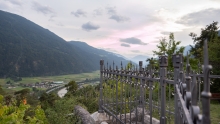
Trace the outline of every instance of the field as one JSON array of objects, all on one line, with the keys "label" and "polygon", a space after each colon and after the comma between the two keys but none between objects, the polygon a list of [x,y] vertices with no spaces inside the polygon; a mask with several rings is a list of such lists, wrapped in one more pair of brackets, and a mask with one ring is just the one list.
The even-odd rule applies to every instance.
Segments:
[{"label": "field", "polygon": [[[34,77],[22,77],[22,81],[19,81],[14,84],[18,84],[20,83],[25,84],[30,84],[38,82],[43,82],[60,81],[65,81],[63,82],[67,83],[72,80],[76,81],[79,82],[77,81],[82,81],[86,79],[90,79],[99,78],[99,71],[93,71],[95,72],[87,73],[73,74],[67,75],[51,76]],[[1,77],[0,81],[0,85],[5,86],[7,81],[14,82],[8,78],[9,79],[2,79]],[[19,87],[13,88],[13,90],[19,90],[23,88],[21,87],[17,86]]]}]

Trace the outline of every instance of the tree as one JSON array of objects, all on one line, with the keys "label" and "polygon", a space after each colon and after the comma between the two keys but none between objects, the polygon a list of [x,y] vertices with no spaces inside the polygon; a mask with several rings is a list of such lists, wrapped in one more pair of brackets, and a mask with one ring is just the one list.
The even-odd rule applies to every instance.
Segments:
[{"label": "tree", "polygon": [[12,104],[12,102],[13,98],[12,100],[13,96],[9,94],[10,95],[5,96],[5,104],[8,105]]},{"label": "tree", "polygon": [[192,48],[191,47],[191,52],[194,56],[195,58],[200,60],[201,61],[202,61],[203,55],[203,44],[204,40],[208,39],[209,45],[211,41],[212,43],[218,41],[218,26],[217,28],[218,22],[214,22],[209,25],[208,25],[203,29],[202,27],[201,31],[200,36],[196,36],[198,35],[192,32],[188,35],[191,36],[194,43],[195,43],[195,47],[191,46]]},{"label": "tree", "polygon": [[132,69],[134,65],[133,66],[131,62],[128,62],[126,68],[127,69]]},{"label": "tree", "polygon": [[150,58],[149,58],[145,61],[149,63],[147,66],[148,69],[149,67],[153,69],[158,69],[159,68],[158,64],[158,60],[152,57]]},{"label": "tree", "polygon": [[45,110],[50,107],[54,106],[55,102],[60,99],[58,95],[55,93],[51,93],[47,94],[45,91],[44,93],[42,93],[41,97],[38,99],[41,101],[41,105],[44,110]]},{"label": "tree", "polygon": [[[192,47],[190,51],[194,57],[200,61],[202,64],[203,62],[203,44],[204,40],[207,40],[208,42],[209,61],[209,63],[213,66],[212,73],[216,75],[220,75],[220,51],[220,36],[218,36],[219,29],[218,24],[218,22],[212,21],[214,22],[208,25],[203,29],[202,27],[201,32],[199,36],[197,36],[197,34],[191,32],[189,35],[190,36],[191,36],[195,44],[195,46],[190,46]],[[210,86],[212,87],[210,88],[211,92],[220,92],[220,83],[218,83],[220,80],[218,79],[213,79],[214,84]]]},{"label": "tree", "polygon": [[19,91],[17,91],[13,94],[16,95],[17,102],[17,106],[19,106],[21,101],[26,102],[26,98],[29,93],[30,93],[30,89],[26,88]]},{"label": "tree", "polygon": [[14,105],[16,104],[5,105],[3,100],[4,98],[1,94],[0,97],[0,123],[3,124],[12,124],[10,123],[23,124],[28,123],[34,124],[38,123],[39,124],[48,124],[44,111],[42,110],[40,106],[36,106],[38,107],[32,111],[34,111],[34,115],[33,117],[27,116],[25,118],[25,113],[30,107],[30,105],[21,104],[18,106]]},{"label": "tree", "polygon": [[65,86],[68,92],[73,93],[71,94],[75,94],[75,93],[78,88],[78,86],[76,82],[75,81],[71,81],[66,85]]},{"label": "tree", "polygon": [[77,120],[76,115],[72,115],[73,111],[75,105],[79,105],[79,103],[82,107],[84,105],[82,105],[75,100],[78,100],[74,97],[68,98],[63,97],[65,98],[60,99],[56,101],[53,107],[48,107],[45,111],[47,118],[49,122],[49,123],[54,124],[68,124],[72,123],[73,124],[77,124]]},{"label": "tree", "polygon": [[176,54],[183,53],[185,47],[182,46],[178,48],[178,45],[180,45],[181,41],[175,41],[174,34],[172,33],[170,33],[169,38],[169,42],[166,42],[166,38],[164,38],[160,39],[159,45],[157,45],[158,51],[153,51],[154,55],[160,56],[163,55],[167,55],[168,57],[168,69],[172,69],[173,66],[172,61],[172,55],[176,53]]},{"label": "tree", "polygon": [[0,86],[0,95],[4,95],[5,93],[1,85]]}]

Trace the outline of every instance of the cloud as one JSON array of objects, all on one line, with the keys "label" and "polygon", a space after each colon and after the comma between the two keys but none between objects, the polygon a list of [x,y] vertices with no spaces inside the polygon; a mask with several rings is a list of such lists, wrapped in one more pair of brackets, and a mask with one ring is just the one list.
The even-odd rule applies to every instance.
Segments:
[{"label": "cloud", "polygon": [[78,17],[82,16],[86,17],[86,15],[87,13],[81,9],[79,9],[75,12],[73,11],[70,13],[76,17]]},{"label": "cloud", "polygon": [[128,18],[128,17],[116,15],[113,15],[108,18],[111,19],[112,19],[118,22],[123,22],[131,20]]},{"label": "cloud", "polygon": [[109,19],[115,20],[117,22],[123,22],[128,21],[131,19],[125,16],[118,15],[116,11],[116,7],[106,7],[107,13],[108,14],[110,15]]},{"label": "cloud", "polygon": [[216,2],[220,2],[219,0],[210,0]]},{"label": "cloud", "polygon": [[39,4],[39,3],[34,1],[33,3],[32,1],[32,7],[33,9],[46,15],[49,14],[55,14],[55,13],[52,8],[48,7],[50,6],[46,6]]},{"label": "cloud", "polygon": [[96,30],[100,28],[101,27],[90,22],[88,22],[86,23],[81,26],[83,30],[89,31],[94,30]]},{"label": "cloud", "polygon": [[20,0],[4,0],[9,2],[10,2],[10,3],[15,5],[22,6],[23,2]]},{"label": "cloud", "polygon": [[136,53],[140,53],[140,51],[138,50],[131,50],[131,52]]},{"label": "cloud", "polygon": [[217,21],[219,22],[220,20],[218,16],[216,15],[219,15],[220,11],[220,9],[209,8],[207,9],[191,13],[188,14],[180,18],[177,22],[178,23],[188,25],[207,25],[213,22],[213,21]]},{"label": "cloud", "polygon": [[142,42],[140,39],[133,37],[130,38],[120,39],[120,42],[124,42],[130,44],[136,44],[143,45],[147,45],[147,43]]},{"label": "cloud", "polygon": [[106,7],[107,12],[109,15],[113,15],[116,14],[116,7]]},{"label": "cloud", "polygon": [[93,15],[95,16],[99,16],[103,14],[103,10],[100,8],[96,8],[98,9],[93,10]]},{"label": "cloud", "polygon": [[60,22],[56,24],[58,25],[56,26],[60,26],[63,27],[64,25]]},{"label": "cloud", "polygon": [[53,18],[57,16],[53,15],[51,15],[49,19],[49,21],[53,22],[55,20]]},{"label": "cloud", "polygon": [[130,45],[128,44],[122,43],[121,46],[126,47],[130,47]]}]

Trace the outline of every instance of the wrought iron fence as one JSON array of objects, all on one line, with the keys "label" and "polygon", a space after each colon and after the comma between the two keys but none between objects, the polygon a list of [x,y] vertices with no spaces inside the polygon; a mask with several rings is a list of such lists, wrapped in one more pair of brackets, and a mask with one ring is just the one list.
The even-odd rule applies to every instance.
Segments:
[{"label": "wrought iron fence", "polygon": [[[151,123],[156,122],[153,116],[154,111],[158,112],[159,119],[158,123],[162,124],[166,124],[168,121],[177,124],[210,124],[210,99],[211,95],[210,90],[210,78],[220,78],[220,75],[210,75],[210,71],[212,67],[208,62],[208,58],[207,41],[204,41],[204,61],[202,66],[203,70],[202,74],[191,71],[189,62],[189,58],[187,58],[186,68],[186,72],[184,72],[183,67],[183,54],[177,54],[172,56],[172,60],[174,69],[172,73],[167,71],[168,63],[168,58],[164,55],[159,57],[159,66],[160,66],[158,71],[151,68],[147,69],[142,67],[142,61],[139,62],[139,67],[123,67],[122,62],[120,70],[117,65],[115,68],[114,61],[112,66],[107,63],[107,67],[105,66],[103,60],[100,61],[100,88],[99,109],[99,113],[106,113],[109,117],[112,123],[120,124],[131,123]],[[200,93],[200,83],[203,79],[203,90],[201,94]],[[200,95],[202,100],[202,107],[200,108],[198,104],[198,100],[200,100]],[[199,110],[202,109],[202,112]]]}]

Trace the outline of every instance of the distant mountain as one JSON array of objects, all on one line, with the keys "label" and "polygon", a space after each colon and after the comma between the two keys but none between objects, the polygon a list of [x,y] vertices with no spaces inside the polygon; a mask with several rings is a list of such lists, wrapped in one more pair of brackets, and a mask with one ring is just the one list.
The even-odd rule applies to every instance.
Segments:
[{"label": "distant mountain", "polygon": [[185,48],[183,54],[185,57],[187,54],[187,52],[189,52],[191,48],[191,47],[192,46],[189,45],[185,46]]},{"label": "distant mountain", "polygon": [[80,43],[81,47],[74,45],[70,45],[70,43],[61,38],[47,29],[44,28],[18,15],[13,14],[6,12],[0,10],[0,72],[0,77],[7,76],[17,76],[21,77],[28,76],[37,76],[56,75],[76,73],[86,72],[90,72],[99,69],[99,60],[104,59],[107,61],[114,61],[110,59],[117,59],[120,61],[124,61],[124,59],[119,57],[111,55],[111,58],[106,58],[110,56],[101,55],[90,51],[91,49],[95,50],[97,49],[91,47],[84,43]]},{"label": "distant mountain", "polygon": [[105,65],[108,61],[108,64],[112,64],[114,60],[115,65],[118,65],[119,66],[122,61],[125,66],[128,62],[128,60],[127,60],[121,55],[106,51],[101,49],[95,48],[89,45],[84,42],[78,41],[71,41],[69,42],[72,46],[73,45],[77,47],[85,52],[96,55],[97,56],[98,56],[100,57],[96,60],[98,61],[102,59],[103,60],[104,60]]},{"label": "distant mountain", "polygon": [[137,64],[139,64],[139,61],[143,61],[143,66],[147,65],[148,63],[146,61],[149,57],[150,59],[150,57],[142,55],[138,55],[130,59],[132,61],[136,63]]},{"label": "distant mountain", "polygon": [[117,56],[125,59],[125,60],[129,60],[129,59],[122,55],[115,53],[111,53]]}]

